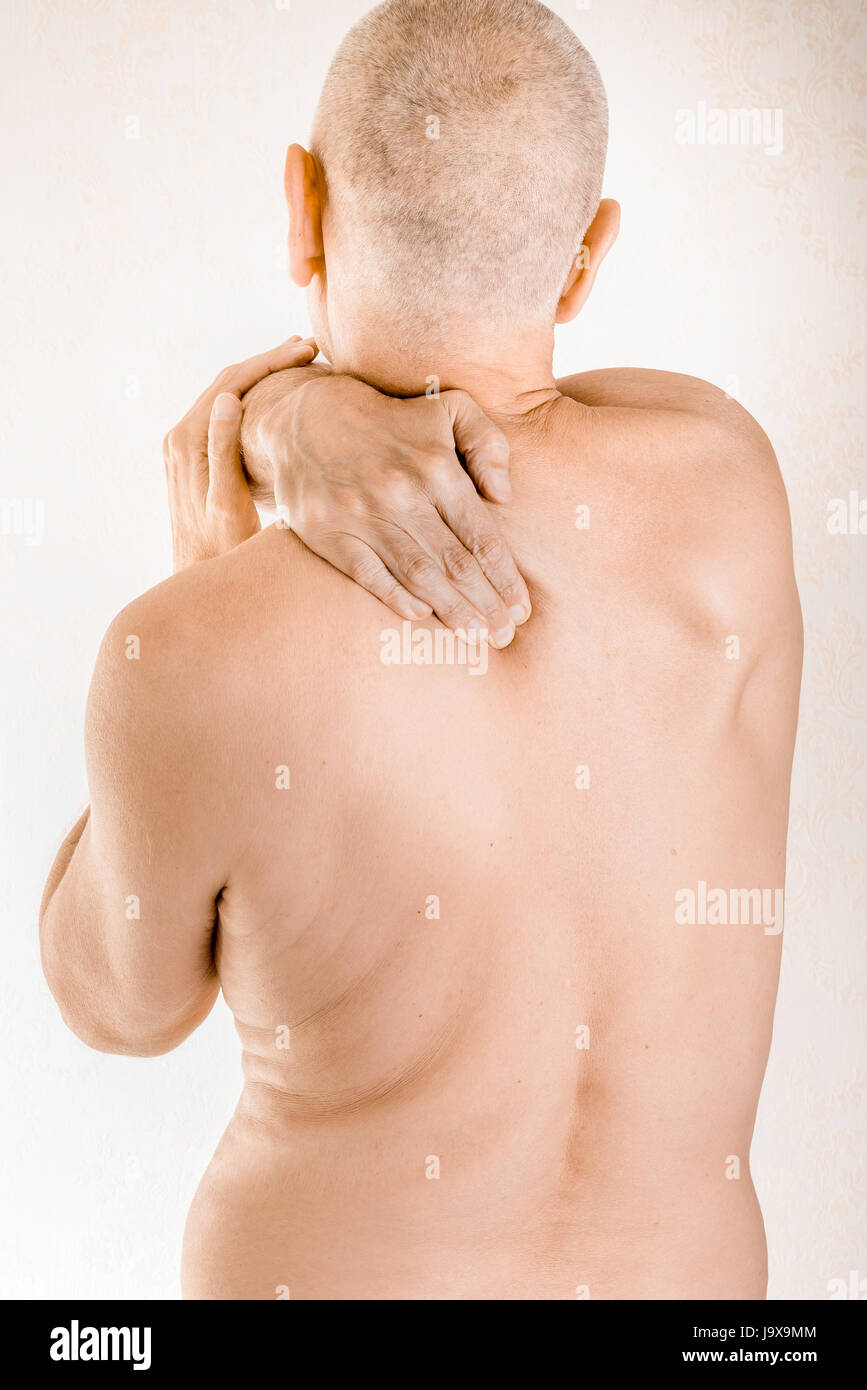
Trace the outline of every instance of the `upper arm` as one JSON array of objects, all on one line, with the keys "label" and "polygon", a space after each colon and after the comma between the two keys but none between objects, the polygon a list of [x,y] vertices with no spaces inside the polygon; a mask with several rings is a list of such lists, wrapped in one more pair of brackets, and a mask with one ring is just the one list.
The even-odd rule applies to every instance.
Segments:
[{"label": "upper arm", "polygon": [[69,1025],[91,1044],[104,1050],[150,1054],[170,1050],[208,1014],[219,988],[211,954],[217,899],[225,881],[220,816],[208,754],[213,746],[206,698],[195,678],[195,660],[184,648],[184,637],[155,615],[149,594],[124,610],[111,625],[102,644],[91,685],[86,720],[87,769],[91,801],[89,818],[62,876],[44,906],[41,926],[45,974]]}]

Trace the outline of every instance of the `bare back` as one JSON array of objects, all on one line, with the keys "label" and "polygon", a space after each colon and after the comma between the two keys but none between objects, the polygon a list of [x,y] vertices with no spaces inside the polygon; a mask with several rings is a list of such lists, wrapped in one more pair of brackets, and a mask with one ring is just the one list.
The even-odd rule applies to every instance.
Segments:
[{"label": "bare back", "polygon": [[[384,608],[285,534],[271,529],[223,559],[196,567],[161,587],[191,616],[190,676],[220,743],[210,766],[237,818],[237,849],[219,905],[217,968],[244,1049],[245,1090],[192,1206],[185,1237],[183,1291],[190,1298],[414,1299],[745,1298],[765,1296],[765,1236],[749,1173],[749,1145],[770,1039],[781,944],[778,921],[743,893],[783,888],[788,790],[800,668],[800,629],[781,484],[754,440],[711,411],[626,404],[616,375],[594,374],[585,394],[511,430],[515,502],[502,511],[505,532],[530,587],[535,614],[507,651],[488,653],[487,669],[440,660]],[[741,908],[722,923],[718,889]]]}]

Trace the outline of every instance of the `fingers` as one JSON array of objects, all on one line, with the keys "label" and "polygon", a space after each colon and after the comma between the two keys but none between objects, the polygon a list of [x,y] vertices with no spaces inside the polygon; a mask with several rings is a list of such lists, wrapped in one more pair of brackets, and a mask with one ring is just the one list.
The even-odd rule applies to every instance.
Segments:
[{"label": "fingers", "polygon": [[224,509],[230,509],[240,495],[248,492],[241,465],[239,447],[242,410],[239,398],[231,393],[221,392],[216,398],[209,418],[208,435],[208,454],[209,472],[208,503]]},{"label": "fingers", "polygon": [[230,392],[240,397],[272,373],[308,364],[317,356],[318,348],[313,338],[302,340],[296,336],[275,348],[223,369],[214,380],[197,399],[178,429],[194,434],[197,430],[204,434],[205,423],[209,418],[216,397],[222,392]]},{"label": "fingers", "polygon": [[480,492],[491,501],[505,502],[511,499],[512,494],[509,470],[509,446],[505,435],[485,414],[465,391],[451,390],[442,393],[439,398],[451,421],[456,447],[464,457],[467,470]]},{"label": "fingers", "polygon": [[431,616],[431,607],[412,595],[396,580],[373,550],[355,537],[343,535],[319,553],[354,581],[390,608],[396,615],[411,621]]},{"label": "fingers", "polygon": [[221,390],[230,391],[241,397],[256,384],[272,373],[308,364],[317,356],[318,348],[313,338],[303,340],[293,337],[277,347],[225,369],[215,381],[214,386]]},{"label": "fingers", "polygon": [[527,621],[531,615],[532,607],[527,586],[517,567],[509,549],[492,520],[491,515],[474,491],[468,486],[444,491],[437,501],[438,508],[445,523],[477,563],[489,583],[491,590],[495,591],[515,627]]},{"label": "fingers", "polygon": [[431,606],[439,619],[454,631],[485,631],[492,646],[498,649],[508,645],[514,636],[515,626],[500,598],[489,583],[476,559],[457,539],[435,512],[429,517],[417,518],[412,522],[413,534],[395,527],[391,535],[383,532],[376,538],[377,549],[391,571],[411,593]]}]

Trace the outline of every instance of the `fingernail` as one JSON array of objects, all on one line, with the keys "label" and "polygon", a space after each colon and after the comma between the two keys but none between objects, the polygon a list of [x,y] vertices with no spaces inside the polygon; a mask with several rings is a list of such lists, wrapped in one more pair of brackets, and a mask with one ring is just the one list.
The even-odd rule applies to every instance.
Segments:
[{"label": "fingernail", "polygon": [[516,626],[520,625],[528,620],[530,615],[529,611],[524,604],[510,606],[509,615]]},{"label": "fingernail", "polygon": [[216,399],[214,407],[214,414],[217,419],[231,419],[237,417],[241,408],[239,399],[230,393],[221,393]]},{"label": "fingernail", "polygon": [[419,600],[413,598],[409,601],[408,606],[413,617],[417,619],[422,619],[431,616],[432,611],[430,606]]},{"label": "fingernail", "polygon": [[515,635],[515,631],[514,627],[510,626],[507,628],[501,629],[495,632],[491,638],[491,645],[500,650],[510,644]]},{"label": "fingernail", "polygon": [[505,471],[491,469],[487,477],[486,484],[488,492],[494,497],[503,501],[511,500],[512,492],[509,476]]}]

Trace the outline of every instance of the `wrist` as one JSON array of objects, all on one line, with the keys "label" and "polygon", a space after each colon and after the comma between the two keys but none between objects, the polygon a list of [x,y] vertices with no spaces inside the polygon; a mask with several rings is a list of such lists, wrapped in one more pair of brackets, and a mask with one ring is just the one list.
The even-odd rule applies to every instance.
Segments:
[{"label": "wrist", "polygon": [[294,402],[301,388],[299,387],[290,394],[276,399],[270,404],[260,406],[255,413],[255,418],[245,422],[243,437],[243,462],[246,478],[255,501],[270,505],[273,500],[275,474],[291,463],[291,449],[290,436]]},{"label": "wrist", "polygon": [[252,494],[257,501],[269,501],[273,494],[275,470],[290,467],[294,456],[292,438],[299,400],[308,386],[332,374],[324,364],[313,363],[309,366],[292,369],[271,376],[259,383],[243,398],[244,414],[242,425],[242,459]]},{"label": "wrist", "polygon": [[277,400],[262,412],[257,422],[255,434],[256,443],[255,458],[258,472],[264,470],[272,481],[275,468],[290,461],[292,424],[305,386],[299,386],[294,392]]}]

